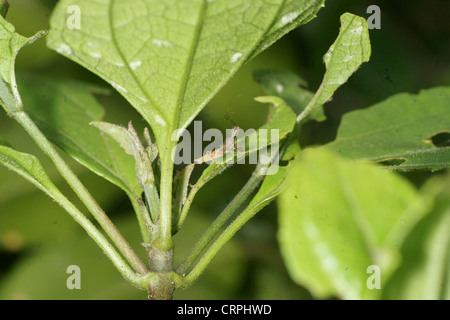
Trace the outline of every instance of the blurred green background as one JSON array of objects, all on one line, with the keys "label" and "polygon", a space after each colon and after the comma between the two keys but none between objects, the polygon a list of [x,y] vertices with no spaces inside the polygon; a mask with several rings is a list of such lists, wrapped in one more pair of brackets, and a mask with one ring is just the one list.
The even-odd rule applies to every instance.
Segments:
[{"label": "blurred green background", "polygon": [[[333,100],[325,108],[328,119],[321,123],[311,122],[302,131],[302,145],[324,143],[333,140],[342,115],[351,110],[367,107],[396,93],[407,92],[416,93],[422,88],[450,84],[450,0],[412,1],[394,1],[329,0],[316,19],[298,30],[293,31],[272,47],[245,66],[199,115],[204,127],[229,128],[232,124],[223,117],[230,111],[233,121],[244,129],[257,127],[265,121],[266,106],[254,102],[253,98],[265,93],[252,79],[252,70],[264,68],[287,70],[297,73],[308,82],[311,90],[316,91],[324,72],[322,57],[338,35],[340,15],[347,11],[367,18],[366,9],[370,4],[380,5],[382,15],[381,30],[371,30],[372,58],[335,95]],[[21,178],[1,167],[0,172],[0,299],[145,299],[147,294],[128,285],[86,234],[63,210]],[[250,221],[223,250],[193,287],[176,293],[175,299],[311,299],[309,292],[291,281],[282,262],[276,239],[277,227],[276,205],[272,204]],[[212,182],[199,193],[184,228],[176,237],[176,260],[180,260],[210,223],[233,197],[249,176],[251,167],[237,166]],[[117,188],[68,159],[78,175],[140,255],[144,254],[137,223],[126,196]],[[45,41],[41,40],[23,50],[17,60],[18,73],[50,74],[87,81],[107,87],[106,83],[74,63],[46,48]],[[48,23],[55,0],[12,0],[7,18],[14,24],[19,33],[28,36],[48,27]],[[22,130],[2,112],[0,116],[0,134],[19,150],[37,154],[58,186],[69,195],[70,190],[56,173],[52,166]],[[106,121],[124,125],[131,119],[140,131],[145,125],[142,119],[122,97],[111,90],[110,96],[97,97],[106,109]],[[73,264],[80,266],[82,275],[81,290],[68,290],[66,286],[66,268]],[[429,178],[430,174],[422,172],[404,174],[419,187]]]}]

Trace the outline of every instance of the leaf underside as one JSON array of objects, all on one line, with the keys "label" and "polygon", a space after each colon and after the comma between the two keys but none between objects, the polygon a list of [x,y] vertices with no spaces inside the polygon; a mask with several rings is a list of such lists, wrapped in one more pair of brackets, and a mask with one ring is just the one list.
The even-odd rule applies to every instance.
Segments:
[{"label": "leaf underside", "polygon": [[[116,0],[61,0],[56,7],[51,20],[51,29],[48,39],[48,45],[60,53],[77,62],[106,80],[134,106],[150,124],[160,145],[168,141],[174,129],[185,128],[215,94],[244,63],[290,30],[311,20],[323,4],[325,0],[217,0],[213,1],[201,0],[126,0],[120,1]],[[81,29],[71,29],[66,28],[68,16],[67,7],[77,5],[81,10]]]}]

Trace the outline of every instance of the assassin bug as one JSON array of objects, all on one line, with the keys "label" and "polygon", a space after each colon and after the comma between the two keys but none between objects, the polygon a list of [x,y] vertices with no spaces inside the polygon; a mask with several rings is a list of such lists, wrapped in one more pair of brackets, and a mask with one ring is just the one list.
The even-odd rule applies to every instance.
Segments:
[{"label": "assassin bug", "polygon": [[201,157],[194,160],[194,164],[200,164],[204,163],[208,161],[211,162],[217,159],[222,157],[226,154],[236,151],[238,149],[235,145],[235,140],[238,133],[240,129],[232,120],[229,115],[229,110],[225,116],[225,118],[233,124],[233,128],[231,130],[231,134],[220,148],[208,152]]}]

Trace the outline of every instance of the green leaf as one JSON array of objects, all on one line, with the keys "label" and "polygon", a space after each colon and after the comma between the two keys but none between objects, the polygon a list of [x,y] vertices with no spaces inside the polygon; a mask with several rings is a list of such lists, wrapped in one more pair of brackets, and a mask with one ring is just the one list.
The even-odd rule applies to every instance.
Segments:
[{"label": "green leaf", "polygon": [[354,72],[359,68],[362,63],[369,61],[371,53],[371,48],[367,23],[365,19],[345,12],[341,17],[341,29],[338,37],[325,55],[324,60],[327,70],[320,89],[321,91],[317,103],[321,105],[325,104],[332,96],[339,86],[345,83]]},{"label": "green leaf", "polygon": [[[277,96],[283,99],[294,111],[298,115],[305,109],[314,96],[315,94],[304,88],[308,85],[304,80],[297,75],[291,72],[272,70],[258,70],[253,73],[255,80],[263,86],[268,95]],[[322,107],[318,107],[313,110],[309,117],[310,119],[314,119],[320,121],[324,121],[326,118]]]},{"label": "green leaf", "polygon": [[19,152],[13,149],[4,139],[0,138],[0,164],[1,164],[20,175],[50,196],[56,188],[44,170],[40,162],[35,156]]},{"label": "green leaf", "polygon": [[[323,0],[286,1],[282,0],[218,0],[214,1],[200,0],[170,0],[162,2],[158,0],[137,1],[133,0],[118,1],[110,0],[91,1],[87,0],[62,0],[57,5],[51,19],[51,29],[48,41],[50,47],[82,65],[103,78],[119,91],[144,117],[150,124],[156,137],[162,157],[167,157],[172,150],[166,150],[174,129],[185,129],[207,103],[241,66],[246,61],[291,28],[309,21],[323,4]],[[67,29],[67,7],[78,5],[82,13],[81,29]],[[295,10],[295,16],[283,17],[287,10]],[[167,155],[162,154],[162,144]]]},{"label": "green leaf", "polygon": [[419,199],[417,190],[405,180],[395,174],[370,164],[345,161],[337,157],[325,149],[310,149],[301,153],[290,174],[287,182],[288,188],[279,197],[279,241],[282,253],[289,272],[294,281],[310,290],[317,297],[335,296],[346,299],[371,299],[379,297],[379,290],[369,290],[366,284],[369,276],[366,269],[372,265],[380,266],[382,287],[398,263],[398,250],[407,234],[423,214],[423,204]]},{"label": "green leaf", "polygon": [[35,35],[29,38],[21,36],[21,35],[15,32],[14,26],[5,20],[3,16],[0,15],[0,77],[1,75],[0,84],[0,92],[1,104],[7,113],[10,114],[19,111],[22,107],[14,97],[14,93],[17,89],[15,81],[15,60],[18,53],[23,47],[35,41],[39,38],[46,34],[43,31],[39,32]]},{"label": "green leaf", "polygon": [[116,142],[105,137],[95,128],[89,125],[92,121],[101,120],[105,112],[92,94],[100,90],[91,85],[75,81],[37,76],[27,75],[19,78],[18,82],[23,92],[23,99],[26,111],[44,134],[50,140],[74,158],[91,170],[115,184],[131,195],[140,195],[141,190],[137,182],[133,157],[129,156]]},{"label": "green leaf", "polygon": [[404,93],[393,96],[367,109],[354,111],[344,116],[335,141],[329,144],[329,148],[343,156],[355,159],[365,159],[375,161],[394,161],[388,166],[394,169],[401,170],[426,169],[435,170],[450,167],[450,147],[435,147],[431,141],[433,136],[442,132],[450,132],[450,87],[440,87],[420,91],[420,94],[410,94]]},{"label": "green leaf", "polygon": [[310,112],[322,106],[331,99],[335,91],[348,80],[351,75],[359,68],[362,63],[369,61],[371,54],[371,48],[368,27],[365,19],[346,12],[341,17],[341,28],[338,37],[325,55],[324,60],[326,71],[324,78],[318,90],[306,109],[296,120],[299,122],[308,116]]},{"label": "green leaf", "polygon": [[425,185],[424,196],[433,198],[430,212],[419,222],[408,236],[401,250],[402,254],[402,263],[385,287],[383,298],[401,300],[422,300],[426,299],[433,300],[450,300],[450,175],[434,178]]}]

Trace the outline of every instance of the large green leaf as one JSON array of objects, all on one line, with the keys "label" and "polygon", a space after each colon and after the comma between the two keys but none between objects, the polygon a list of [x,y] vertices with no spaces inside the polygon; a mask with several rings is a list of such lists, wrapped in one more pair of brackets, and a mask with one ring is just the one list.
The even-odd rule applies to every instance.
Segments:
[{"label": "large green leaf", "polygon": [[376,161],[388,160],[398,164],[391,164],[392,168],[400,170],[425,169],[437,170],[450,166],[450,147],[435,147],[431,140],[434,135],[444,132],[450,132],[450,87],[439,87],[422,91],[418,94],[410,94],[404,93],[396,95],[367,109],[354,111],[344,116],[338,132],[336,140],[328,145],[331,149],[344,156],[354,159],[366,159]]},{"label": "large green leaf", "polygon": [[140,195],[140,188],[136,179],[133,157],[128,155],[116,142],[101,134],[99,130],[88,124],[93,121],[103,120],[104,110],[92,94],[99,90],[91,85],[71,80],[28,75],[18,78],[18,84],[23,92],[22,96],[26,111],[46,136],[53,142],[84,165],[98,174],[104,177],[130,194]]},{"label": "large green leaf", "polygon": [[432,208],[429,214],[420,221],[408,236],[402,248],[402,263],[400,267],[394,274],[383,290],[383,297],[387,299],[408,299],[421,300],[426,299],[437,300],[439,299],[450,300],[450,176],[448,175],[443,178],[436,178],[428,182],[425,189],[424,195],[432,198]]},{"label": "large green leaf", "polygon": [[[99,75],[111,84],[139,111],[150,124],[155,134],[160,148],[166,148],[173,130],[186,127],[216,93],[242,65],[246,61],[292,28],[308,22],[323,5],[324,0],[214,0],[168,0],[163,2],[159,0],[100,0],[96,1],[82,0],[61,0],[52,15],[48,45],[59,52]],[[67,7],[75,5],[82,9],[81,29],[67,29]]]},{"label": "large green leaf", "polygon": [[345,161],[323,149],[310,149],[301,153],[289,176],[287,190],[279,197],[279,239],[281,250],[291,277],[298,283],[306,287],[317,297],[336,296],[347,299],[360,299],[375,298],[379,296],[380,290],[370,290],[366,285],[369,275],[366,270],[372,265],[378,265],[381,270],[381,286],[386,281],[398,263],[398,250],[407,233],[423,214],[422,202],[418,201],[418,192],[407,181],[393,173],[369,164]]}]

